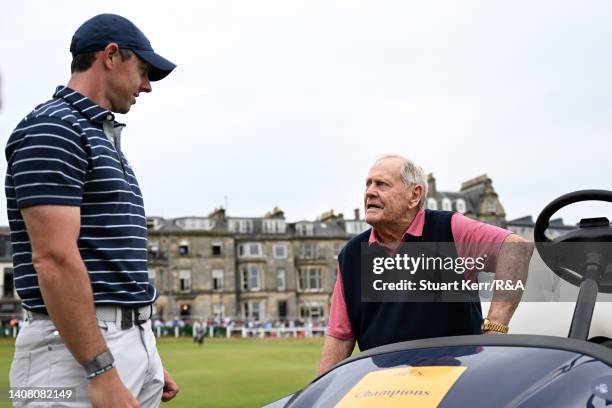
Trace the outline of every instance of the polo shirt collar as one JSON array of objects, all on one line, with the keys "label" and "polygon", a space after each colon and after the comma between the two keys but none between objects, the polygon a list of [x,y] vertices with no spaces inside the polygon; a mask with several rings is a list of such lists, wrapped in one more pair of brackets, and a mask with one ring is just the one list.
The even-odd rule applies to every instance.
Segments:
[{"label": "polo shirt collar", "polygon": [[101,107],[89,99],[78,92],[71,89],[65,86],[58,86],[52,98],[62,98],[76,109],[86,118],[91,121],[102,123],[105,120],[115,120],[114,114],[109,110]]},{"label": "polo shirt collar", "polygon": [[[408,227],[402,237],[401,241],[403,242],[407,235],[418,237],[422,236],[425,220],[425,212],[422,208],[417,214]],[[368,246],[376,243],[380,245],[384,245],[377,232],[372,228],[368,242]]]}]

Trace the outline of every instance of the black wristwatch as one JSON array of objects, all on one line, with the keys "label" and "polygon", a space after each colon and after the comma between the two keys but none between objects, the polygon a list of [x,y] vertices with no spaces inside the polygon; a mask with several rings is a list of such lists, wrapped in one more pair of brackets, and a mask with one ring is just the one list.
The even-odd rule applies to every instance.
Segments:
[{"label": "black wristwatch", "polygon": [[98,355],[88,362],[83,364],[84,369],[85,368],[88,379],[91,379],[113,368],[114,366],[114,358],[109,349],[102,353]]}]

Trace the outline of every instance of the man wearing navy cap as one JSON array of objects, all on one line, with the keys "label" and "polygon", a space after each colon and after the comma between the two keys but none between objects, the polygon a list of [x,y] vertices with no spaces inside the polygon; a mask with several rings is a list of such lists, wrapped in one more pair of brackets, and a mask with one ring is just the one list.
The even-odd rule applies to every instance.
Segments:
[{"label": "man wearing navy cap", "polygon": [[57,387],[74,389],[69,400],[65,392],[52,400],[20,400],[25,406],[114,407],[158,407],[160,402],[174,398],[178,391],[176,383],[162,366],[151,327],[152,304],[157,298],[156,289],[149,283],[147,265],[147,228],[142,195],[133,170],[121,150],[120,137],[124,125],[116,122],[113,113],[127,113],[141,92],[151,92],[151,82],[163,79],[175,68],[174,64],[157,54],[144,34],[129,20],[113,14],[101,14],[85,22],[74,34],[70,48],[73,57],[69,84],[57,88],[52,99],[38,106],[21,121],[11,135],[6,146],[7,174],[5,186],[13,256],[15,286],[28,319],[17,338],[10,376],[11,387]]}]

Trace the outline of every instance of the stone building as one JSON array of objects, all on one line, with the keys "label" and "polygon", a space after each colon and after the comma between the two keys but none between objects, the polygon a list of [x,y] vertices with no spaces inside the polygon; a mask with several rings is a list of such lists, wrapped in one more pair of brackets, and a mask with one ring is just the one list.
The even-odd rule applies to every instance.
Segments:
[{"label": "stone building", "polygon": [[433,209],[455,211],[472,218],[503,227],[505,226],[505,211],[492,184],[492,180],[485,174],[474,178],[462,183],[460,190],[456,192],[437,191],[436,180],[432,174],[428,174],[428,196],[426,204],[426,208]]},{"label": "stone building", "polygon": [[167,318],[199,316],[214,317],[232,316],[237,315],[236,245],[234,236],[223,222],[224,218],[223,210],[218,210],[207,217],[184,217],[173,219],[165,219],[158,217],[148,217],[149,238],[148,243],[149,265],[149,275],[160,295],[155,305],[155,313]]},{"label": "stone building", "polygon": [[228,217],[223,209],[217,209],[207,217],[188,217],[173,219],[149,218],[149,241],[150,275],[161,295],[156,305],[156,312],[166,318],[180,317],[217,318],[231,317],[241,319],[261,320],[323,318],[329,314],[329,298],[335,282],[337,255],[344,244],[351,236],[366,229],[367,225],[361,220],[346,220],[330,211],[313,221],[286,222],[283,211],[276,207],[262,217]]}]

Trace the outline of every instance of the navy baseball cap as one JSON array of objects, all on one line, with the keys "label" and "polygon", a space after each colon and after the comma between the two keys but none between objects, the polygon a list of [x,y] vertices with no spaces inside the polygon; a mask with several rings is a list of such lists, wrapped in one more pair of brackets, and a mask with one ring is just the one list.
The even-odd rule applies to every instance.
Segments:
[{"label": "navy baseball cap", "polygon": [[126,18],[113,14],[100,14],[84,22],[76,31],[72,38],[70,49],[73,57],[79,54],[103,50],[109,43],[116,42],[120,48],[132,50],[135,54],[150,65],[148,76],[150,81],[158,81],[167,76],[177,65],[155,53],[149,41],[139,28]]}]

